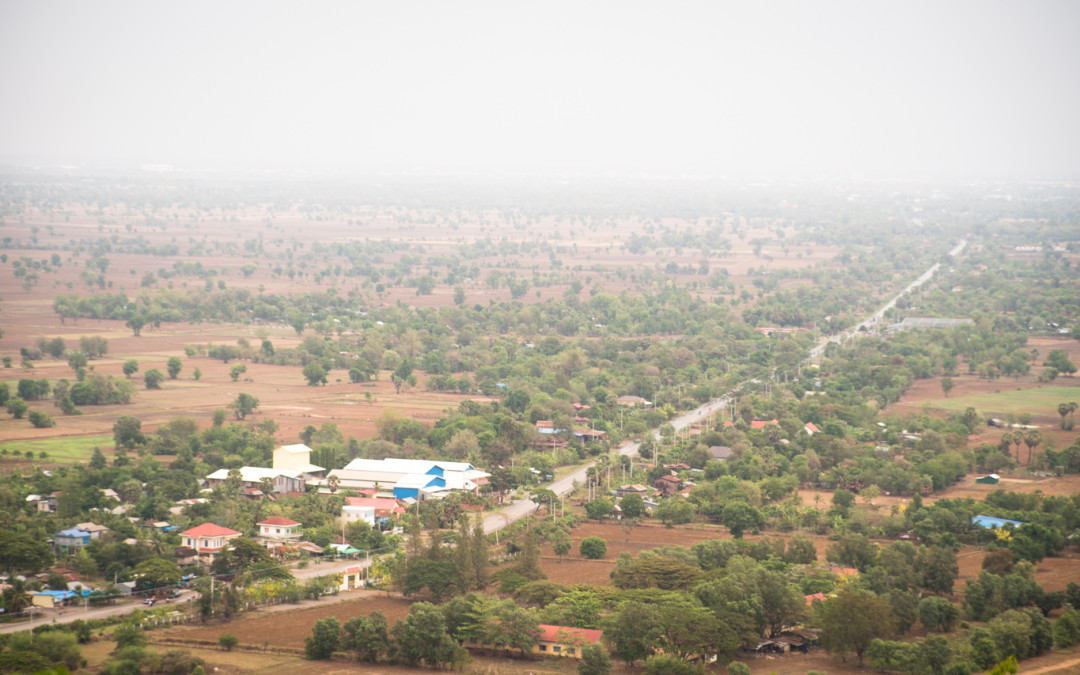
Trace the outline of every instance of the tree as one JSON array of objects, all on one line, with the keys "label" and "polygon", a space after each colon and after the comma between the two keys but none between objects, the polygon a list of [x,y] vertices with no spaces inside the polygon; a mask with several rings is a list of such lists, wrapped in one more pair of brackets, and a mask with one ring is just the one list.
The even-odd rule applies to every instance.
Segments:
[{"label": "tree", "polygon": [[166,367],[167,369],[169,379],[176,380],[182,368],[182,362],[179,357],[173,356],[168,359]]},{"label": "tree", "polygon": [[36,572],[46,567],[52,563],[53,558],[48,544],[26,532],[16,532],[9,529],[0,529],[0,568],[10,576],[20,571]]},{"label": "tree", "polygon": [[237,382],[242,374],[247,373],[247,368],[245,364],[241,363],[235,363],[231,365],[229,374],[232,381]]},{"label": "tree", "polygon": [[946,398],[953,389],[955,385],[951,377],[946,377],[941,378],[940,384],[943,392]]},{"label": "tree", "polygon": [[81,368],[86,368],[88,364],[88,360],[87,355],[81,352],[73,351],[67,353],[67,362],[72,369],[77,371]]},{"label": "tree", "polygon": [[140,625],[133,620],[128,619],[122,623],[113,630],[112,636],[116,643],[115,652],[119,652],[128,647],[143,647],[147,644],[148,640],[146,633]]},{"label": "tree", "polygon": [[123,363],[122,367],[122,371],[125,376],[129,378],[135,373],[139,370],[138,360],[134,359],[128,359]]},{"label": "tree", "polygon": [[583,557],[590,559],[599,559],[604,557],[607,552],[607,546],[605,540],[599,537],[591,536],[582,540],[578,550]]},{"label": "tree", "polygon": [[421,664],[434,668],[439,666],[450,655],[446,641],[451,639],[447,632],[445,620],[439,608],[427,602],[417,602],[411,606],[408,616],[394,625],[392,632],[398,656],[414,667]]},{"label": "tree", "polygon": [[1069,359],[1066,350],[1056,349],[1050,351],[1043,365],[1055,369],[1057,372],[1071,375],[1077,371],[1076,365]]},{"label": "tree", "polygon": [[948,594],[952,592],[954,584],[959,574],[956,552],[951,548],[943,546],[933,546],[922,548],[915,562],[915,570],[922,576],[922,587],[931,592],[941,594]]},{"label": "tree", "polygon": [[201,369],[197,366],[193,371],[193,378],[197,381],[201,379],[202,373]]},{"label": "tree", "polygon": [[840,655],[846,662],[846,655],[851,652],[855,652],[861,667],[863,655],[873,639],[887,635],[891,629],[890,609],[887,602],[870,593],[844,586],[835,597],[822,604],[820,611],[820,624],[822,628],[822,643],[828,652]]},{"label": "tree", "polygon": [[158,369],[150,369],[144,373],[144,381],[146,389],[161,389],[160,383],[166,378]]},{"label": "tree", "polygon": [[234,410],[235,417],[241,420],[245,419],[247,415],[252,414],[259,406],[259,399],[252,395],[241,392],[237,397],[228,407]]},{"label": "tree", "polygon": [[305,638],[305,657],[310,660],[322,660],[329,659],[338,647],[340,634],[340,625],[337,618],[331,617],[324,619],[318,620],[313,628],[312,635]]},{"label": "tree", "polygon": [[302,374],[306,379],[309,386],[316,386],[327,383],[327,372],[318,362],[312,361],[307,364],[303,369]]},{"label": "tree", "polygon": [[22,399],[18,397],[14,397],[7,400],[5,405],[8,412],[14,419],[21,419],[25,415],[29,408],[28,404]]},{"label": "tree", "polygon": [[1023,434],[1023,443],[1028,446],[1028,464],[1031,465],[1033,449],[1039,446],[1043,440],[1041,431],[1037,429],[1028,429]]},{"label": "tree", "polygon": [[357,652],[358,659],[368,663],[376,663],[380,655],[389,648],[388,623],[381,610],[377,610],[368,617],[355,617],[347,621],[344,626],[341,647]]},{"label": "tree", "polygon": [[134,567],[133,576],[137,579],[139,588],[158,588],[166,586],[173,586],[180,581],[183,574],[176,562],[162,558],[148,558]]},{"label": "tree", "polygon": [[633,519],[641,517],[644,512],[644,502],[641,496],[637,494],[631,493],[623,496],[620,500],[619,504],[623,517]]},{"label": "tree", "polygon": [[721,521],[729,530],[734,538],[741,539],[744,532],[748,530],[752,532],[758,531],[765,524],[765,518],[757,508],[740,501],[732,501],[725,505],[722,512]]},{"label": "tree", "polygon": [[827,550],[826,555],[828,561],[857,568],[861,572],[865,573],[877,558],[879,548],[877,544],[872,542],[864,535],[853,533],[842,536],[839,541],[829,546]]},{"label": "tree", "polygon": [[142,327],[146,326],[146,320],[142,315],[137,314],[128,319],[125,325],[132,330],[134,336],[140,336]]},{"label": "tree", "polygon": [[30,411],[28,417],[32,425],[36,428],[49,428],[54,427],[55,423],[50,416],[43,412],[39,411]]},{"label": "tree", "polygon": [[609,675],[611,668],[611,660],[606,650],[599,644],[592,644],[586,646],[581,649],[581,658],[578,664],[577,670],[579,675]]},{"label": "tree", "polygon": [[130,416],[121,416],[113,425],[115,447],[133,448],[144,443],[145,439],[141,431],[141,421],[134,417]]},{"label": "tree", "polygon": [[560,528],[554,534],[551,539],[553,551],[559,558],[560,563],[563,556],[571,550],[572,545],[572,541],[565,531]]},{"label": "tree", "polygon": [[605,627],[605,637],[610,641],[619,657],[632,666],[638,661],[648,658],[654,651],[656,642],[662,630],[658,608],[655,604],[633,601],[624,601],[618,608],[614,615],[609,618]]},{"label": "tree", "polygon": [[750,667],[744,663],[735,661],[728,664],[727,669],[728,675],[751,675]]},{"label": "tree", "polygon": [[933,596],[923,597],[919,602],[918,609],[919,620],[928,631],[937,630],[944,632],[949,632],[954,629],[960,618],[960,611],[958,607],[944,598]]},{"label": "tree", "polygon": [[234,635],[230,633],[219,635],[218,641],[219,645],[227,651],[231,652],[232,650],[239,642],[238,638]]},{"label": "tree", "polygon": [[598,520],[609,517],[614,505],[614,501],[610,498],[606,497],[602,497],[586,503],[585,507],[587,518]]}]

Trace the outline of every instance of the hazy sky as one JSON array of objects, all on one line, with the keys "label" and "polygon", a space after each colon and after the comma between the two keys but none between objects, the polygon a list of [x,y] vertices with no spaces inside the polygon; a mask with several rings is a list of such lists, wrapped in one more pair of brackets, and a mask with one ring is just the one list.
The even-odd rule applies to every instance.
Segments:
[{"label": "hazy sky", "polygon": [[310,168],[535,171],[918,176],[1080,177],[1080,1],[793,2],[455,2],[113,2],[5,0],[0,5],[0,161],[83,165],[165,163],[191,168]]}]

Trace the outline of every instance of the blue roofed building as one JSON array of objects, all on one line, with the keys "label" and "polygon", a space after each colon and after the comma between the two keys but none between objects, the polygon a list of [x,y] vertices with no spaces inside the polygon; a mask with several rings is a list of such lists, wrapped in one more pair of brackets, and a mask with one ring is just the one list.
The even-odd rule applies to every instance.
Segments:
[{"label": "blue roofed building", "polygon": [[1015,528],[1025,524],[1025,523],[1018,521],[1001,518],[982,515],[978,515],[972,518],[972,524],[980,526],[989,529],[993,529],[1004,528],[1007,524]]},{"label": "blue roofed building", "polygon": [[89,544],[91,537],[91,533],[86,531],[73,528],[60,531],[59,533],[55,534],[53,539],[54,549],[57,555],[65,555],[77,553],[79,549]]},{"label": "blue roofed building", "polygon": [[446,480],[439,475],[423,474],[407,474],[393,485],[393,494],[396,499],[422,499],[421,492],[434,492],[439,490],[428,490],[432,488],[446,488]]},{"label": "blue roofed building", "polygon": [[76,597],[76,593],[68,590],[47,590],[33,593],[31,597],[33,605],[38,607],[51,608],[63,605],[66,602]]}]

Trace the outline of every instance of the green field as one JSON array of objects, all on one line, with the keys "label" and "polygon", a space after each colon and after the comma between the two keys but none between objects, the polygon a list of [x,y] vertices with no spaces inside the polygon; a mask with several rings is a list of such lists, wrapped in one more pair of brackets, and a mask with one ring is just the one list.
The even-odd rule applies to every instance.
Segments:
[{"label": "green field", "polygon": [[110,451],[113,446],[113,437],[109,435],[88,435],[46,439],[0,442],[0,451],[6,450],[9,455],[17,450],[25,455],[26,451],[32,451],[37,458],[43,450],[47,454],[47,462],[66,464],[89,461],[95,447],[101,447],[104,453]]},{"label": "green field", "polygon": [[997,392],[926,400],[922,404],[927,407],[961,411],[973,406],[980,414],[1018,414],[1026,412],[1036,415],[1057,416],[1057,408],[1060,403],[1074,401],[1080,402],[1080,386],[1051,386],[1022,390],[1011,390],[1003,389]]}]

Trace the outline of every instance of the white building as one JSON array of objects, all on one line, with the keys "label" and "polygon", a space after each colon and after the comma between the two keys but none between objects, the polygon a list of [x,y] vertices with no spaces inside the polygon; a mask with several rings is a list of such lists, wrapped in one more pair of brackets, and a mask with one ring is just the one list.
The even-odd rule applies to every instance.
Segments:
[{"label": "white building", "polygon": [[488,473],[475,469],[470,463],[439,460],[421,460],[389,458],[381,460],[362,459],[358,458],[349,463],[344,469],[331,471],[329,475],[337,478],[340,489],[373,490],[381,492],[390,492],[398,499],[420,499],[443,496],[454,490],[475,492],[487,482]]},{"label": "white building", "polygon": [[322,476],[326,469],[309,462],[312,449],[304,444],[294,444],[279,447],[274,450],[273,457],[273,468],[282,470],[299,472],[310,477]]}]

